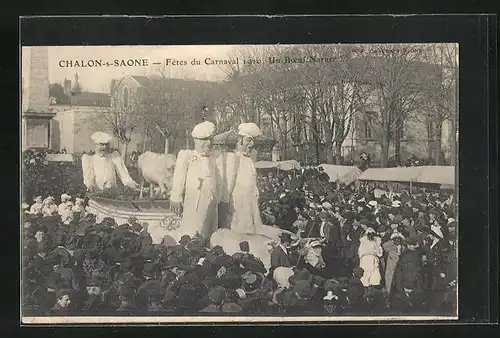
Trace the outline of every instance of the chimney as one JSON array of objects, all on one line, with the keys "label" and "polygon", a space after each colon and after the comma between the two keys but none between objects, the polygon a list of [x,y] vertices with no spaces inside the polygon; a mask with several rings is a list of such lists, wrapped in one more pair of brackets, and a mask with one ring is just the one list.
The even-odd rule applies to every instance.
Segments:
[{"label": "chimney", "polygon": [[110,95],[112,95],[116,85],[116,79],[112,79],[110,85],[110,92],[109,90]]},{"label": "chimney", "polygon": [[28,49],[23,49],[23,53],[26,53],[25,75],[23,78],[25,82],[22,103],[23,112],[27,111],[38,112],[49,112],[49,91],[48,68],[48,47],[31,47]]},{"label": "chimney", "polygon": [[64,92],[65,95],[69,97],[71,96],[71,80],[65,78],[63,86]]}]

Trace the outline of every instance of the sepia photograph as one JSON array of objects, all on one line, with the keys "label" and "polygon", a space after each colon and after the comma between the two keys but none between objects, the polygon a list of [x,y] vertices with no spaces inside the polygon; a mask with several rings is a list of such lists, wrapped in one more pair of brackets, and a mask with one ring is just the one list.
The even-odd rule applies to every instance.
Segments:
[{"label": "sepia photograph", "polygon": [[93,46],[21,46],[21,142],[21,323],[148,323],[300,321],[435,320],[458,319],[458,192],[457,188],[459,45],[455,43],[383,44]]}]

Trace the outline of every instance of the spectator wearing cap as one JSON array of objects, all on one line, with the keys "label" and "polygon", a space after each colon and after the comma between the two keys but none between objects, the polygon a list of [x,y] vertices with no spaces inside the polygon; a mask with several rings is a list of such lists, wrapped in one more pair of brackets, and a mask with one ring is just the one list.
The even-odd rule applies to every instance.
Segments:
[{"label": "spectator wearing cap", "polygon": [[72,210],[74,214],[79,213],[80,218],[81,218],[85,217],[87,213],[85,207],[85,201],[83,198],[77,197],[75,199],[75,204],[72,208]]},{"label": "spectator wearing cap", "polygon": [[418,250],[419,246],[419,241],[418,237],[414,236],[406,239],[406,244],[407,248],[401,254],[395,268],[391,290],[391,294],[401,294],[404,288],[408,288],[420,292],[423,290],[422,261],[421,252]]},{"label": "spectator wearing cap", "polygon": [[395,313],[422,314],[426,313],[426,301],[423,292],[419,289],[415,289],[413,283],[409,282],[403,282],[401,288],[394,291],[390,298],[390,302],[391,310]]},{"label": "spectator wearing cap", "polygon": [[215,125],[210,122],[206,121],[195,126],[191,134],[194,140],[195,146],[195,150],[181,150],[178,154],[174,171],[170,199],[170,209],[178,216],[182,216],[179,228],[183,229],[184,234],[192,237],[197,234],[207,240],[217,227],[218,216],[216,210],[220,200],[222,185],[220,178],[217,160],[212,152],[213,138],[215,131]]},{"label": "spectator wearing cap", "polygon": [[88,279],[86,287],[87,297],[83,306],[82,310],[83,314],[92,315],[100,314],[103,309],[102,294],[103,280],[99,276],[93,275]]},{"label": "spectator wearing cap", "polygon": [[134,303],[136,290],[135,289],[132,285],[124,285],[124,286],[120,288],[119,294],[120,304],[119,308],[115,310],[122,315],[127,315],[134,314],[136,311],[135,305]]},{"label": "spectator wearing cap", "polygon": [[264,309],[267,305],[267,301],[270,300],[269,294],[267,294],[267,289],[263,288],[265,277],[261,274],[249,271],[241,276],[242,280],[241,289],[245,295],[243,299],[240,299],[239,303],[242,307],[244,312],[248,314],[255,314],[262,313]]},{"label": "spectator wearing cap", "polygon": [[34,203],[31,205],[30,210],[30,214],[37,215],[42,214],[43,205],[42,200],[43,202],[42,196],[38,196],[34,198]]},{"label": "spectator wearing cap", "polygon": [[151,295],[155,294],[159,297],[162,293],[162,290],[165,286],[158,275],[158,266],[154,263],[144,263],[143,274],[146,281],[137,289],[136,300],[135,304],[138,311],[146,311],[151,304]]},{"label": "spectator wearing cap", "polygon": [[323,256],[325,259],[325,263],[328,270],[330,274],[336,276],[340,273],[341,263],[341,251],[342,245],[341,232],[341,228],[339,223],[337,219],[330,221],[328,216],[325,212],[321,212],[320,215],[321,222],[320,231],[320,235],[325,243],[325,247],[323,250]]},{"label": "spectator wearing cap", "polygon": [[364,296],[365,292],[364,290],[364,286],[360,279],[364,276],[364,271],[361,267],[357,266],[353,270],[352,274],[349,279],[347,288],[349,304],[348,307],[351,311],[363,311],[365,308],[365,300]]},{"label": "spectator wearing cap", "polygon": [[238,128],[238,138],[235,153],[226,153],[226,169],[223,174],[225,181],[224,186],[226,187],[222,196],[221,213],[227,215],[224,219],[224,227],[228,228],[235,232],[255,234],[261,232],[262,222],[258,201],[259,197],[259,191],[257,187],[257,173],[252,159],[250,156],[255,144],[255,139],[261,135],[261,130],[255,123],[241,123]]},{"label": "spectator wearing cap", "polygon": [[71,196],[65,193],[63,193],[60,198],[61,200],[61,204],[59,204],[58,208],[58,212],[61,217],[68,208],[69,207],[68,202],[71,201]]},{"label": "spectator wearing cap", "polygon": [[269,275],[273,276],[273,271],[278,267],[292,267],[293,265],[289,251],[291,243],[291,235],[283,231],[280,236],[280,244],[274,247],[271,253],[271,266],[269,271]]},{"label": "spectator wearing cap", "polygon": [[70,313],[71,311],[71,307],[72,290],[70,289],[61,289],[56,292],[56,302],[50,311],[49,315],[59,316],[63,316]]},{"label": "spectator wearing cap", "polygon": [[55,202],[55,198],[51,196],[49,196],[43,200],[42,205],[43,203],[42,212],[44,216],[45,217],[50,217],[58,213],[58,207]]},{"label": "spectator wearing cap", "polygon": [[390,294],[391,292],[392,281],[395,269],[400,256],[403,250],[403,246],[404,236],[396,230],[390,235],[390,240],[382,244],[383,249],[387,253],[387,257],[385,269],[385,287],[387,294]]}]

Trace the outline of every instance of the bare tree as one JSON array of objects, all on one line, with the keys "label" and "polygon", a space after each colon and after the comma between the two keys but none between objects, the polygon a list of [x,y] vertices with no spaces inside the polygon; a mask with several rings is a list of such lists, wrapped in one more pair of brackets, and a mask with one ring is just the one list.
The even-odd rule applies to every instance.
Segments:
[{"label": "bare tree", "polygon": [[443,124],[448,120],[450,127],[450,159],[452,164],[454,164],[455,156],[455,126],[457,111],[458,71],[458,44],[434,44],[427,51],[427,61],[436,65],[442,70],[442,75],[440,81],[434,81],[429,83],[427,87],[430,108],[425,116],[428,128],[429,147],[434,157],[434,164],[441,165],[443,161],[442,137],[443,137],[442,131]]},{"label": "bare tree", "polygon": [[[304,46],[297,49],[299,55],[308,57],[310,62],[300,68],[302,86],[305,90],[308,105],[314,121],[318,118],[326,147],[327,163],[339,163],[341,158],[341,147],[352,127],[355,114],[359,112],[364,106],[368,91],[363,84],[362,77],[365,69],[360,69],[360,64],[354,62],[353,46]],[[317,133],[314,127],[313,132]]]},{"label": "bare tree", "polygon": [[400,160],[400,145],[402,128],[406,119],[412,114],[425,108],[426,94],[426,87],[429,81],[438,81],[439,73],[437,68],[422,61],[425,51],[417,45],[382,45],[370,45],[370,51],[358,54],[368,70],[365,81],[370,86],[380,111],[372,117],[371,127],[381,144],[381,166],[385,168],[388,164],[390,142],[395,141],[395,153],[396,161]]},{"label": "bare tree", "polygon": [[119,146],[122,160],[126,161],[127,157],[127,151],[132,135],[137,128],[143,125],[143,119],[145,115],[144,108],[141,101],[140,93],[131,93],[127,90],[125,94],[118,91],[119,86],[115,86],[110,94],[111,98],[111,106],[103,110],[96,110],[94,111],[97,117],[96,121],[97,127],[102,128],[103,123],[108,125],[119,142]]}]

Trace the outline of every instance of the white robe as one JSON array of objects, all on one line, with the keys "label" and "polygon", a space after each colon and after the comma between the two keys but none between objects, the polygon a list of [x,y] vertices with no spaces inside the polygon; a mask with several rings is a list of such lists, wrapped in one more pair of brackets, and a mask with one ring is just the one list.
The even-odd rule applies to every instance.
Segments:
[{"label": "white robe", "polygon": [[[226,153],[225,194],[225,198],[229,203],[229,213],[227,221],[227,225],[231,230],[239,233],[258,234],[262,232],[262,221],[260,213],[258,200],[259,198],[259,192],[257,186],[257,173],[253,162],[251,158],[236,152],[236,153]],[[240,162],[236,173],[236,168],[238,157]]]},{"label": "white robe", "polygon": [[85,186],[90,190],[105,190],[105,188],[110,189],[117,189],[117,183],[116,176],[118,175],[122,183],[126,186],[133,187],[136,183],[129,174],[127,169],[118,152],[112,152],[114,153],[102,156],[98,154],[92,155],[94,156],[86,155],[82,156],[82,162],[84,181]]},{"label": "white robe", "polygon": [[69,209],[69,206],[64,202],[65,203],[61,203],[58,208],[59,215],[63,215],[65,212],[65,211]]},{"label": "white robe", "polygon": [[43,215],[48,217],[53,215],[54,213],[58,213],[58,207],[55,203],[51,203],[49,204],[45,204],[42,209]]},{"label": "white robe", "polygon": [[374,286],[380,285],[381,280],[381,276],[379,268],[380,264],[380,258],[383,254],[383,250],[381,245],[381,241],[380,237],[375,237],[374,241],[370,241],[366,236],[360,237],[360,243],[358,253],[360,261],[359,265],[364,271],[364,273],[360,280],[365,287],[373,285]]},{"label": "white robe", "polygon": [[194,236],[197,232],[207,240],[217,228],[217,218],[218,220],[217,208],[220,201],[221,191],[221,175],[217,165],[215,154],[208,157],[202,157],[196,150],[181,150],[178,154],[173,177],[172,188],[170,198],[171,202],[183,202],[183,213],[181,222],[179,232],[185,235]]},{"label": "white robe", "polygon": [[36,202],[31,206],[30,211],[30,213],[33,214],[41,214],[42,212],[43,207],[44,207],[42,203],[40,202]]}]

